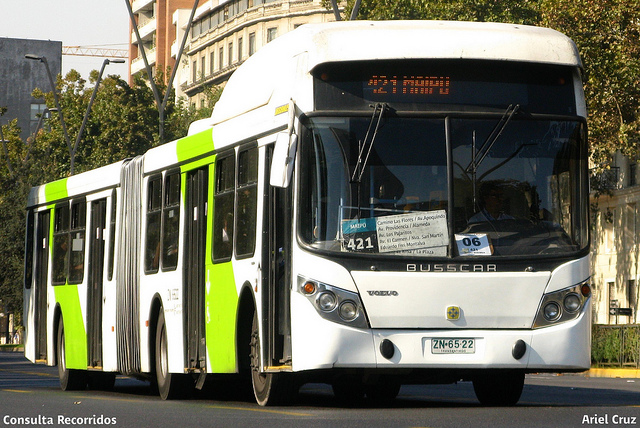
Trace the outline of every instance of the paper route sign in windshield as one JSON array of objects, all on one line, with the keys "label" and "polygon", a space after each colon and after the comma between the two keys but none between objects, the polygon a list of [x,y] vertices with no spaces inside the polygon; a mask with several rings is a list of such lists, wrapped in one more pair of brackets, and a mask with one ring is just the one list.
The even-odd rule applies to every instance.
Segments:
[{"label": "paper route sign in windshield", "polygon": [[446,214],[443,210],[425,212],[414,212],[380,217],[349,220],[342,220],[342,251],[381,253],[405,253],[427,255],[442,256],[446,255],[449,239]]}]

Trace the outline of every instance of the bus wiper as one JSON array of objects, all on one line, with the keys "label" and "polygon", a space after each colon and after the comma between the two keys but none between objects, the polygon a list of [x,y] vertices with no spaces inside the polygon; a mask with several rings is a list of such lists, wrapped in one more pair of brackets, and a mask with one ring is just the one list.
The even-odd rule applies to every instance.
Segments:
[{"label": "bus wiper", "polygon": [[[361,183],[361,179],[364,172],[379,129],[385,112],[388,107],[386,103],[377,103],[373,106],[374,110],[367,131],[359,149],[358,158],[351,179],[351,183]],[[376,122],[370,142],[369,140],[369,136],[374,122]],[[366,155],[363,160],[363,155],[366,149]]]},{"label": "bus wiper", "polygon": [[465,170],[465,172],[474,174],[477,172],[478,168],[490,151],[512,118],[519,109],[520,108],[519,104],[514,105],[510,104],[501,118],[495,126],[490,134],[478,150],[475,149],[475,132],[474,135],[472,153],[472,160]]}]

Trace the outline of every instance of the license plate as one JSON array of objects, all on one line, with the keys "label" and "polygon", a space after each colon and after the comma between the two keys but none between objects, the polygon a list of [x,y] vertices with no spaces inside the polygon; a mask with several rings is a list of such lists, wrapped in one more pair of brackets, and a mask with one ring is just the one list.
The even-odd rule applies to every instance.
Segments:
[{"label": "license plate", "polygon": [[475,353],[475,339],[471,338],[431,338],[431,350],[432,354],[470,354]]}]

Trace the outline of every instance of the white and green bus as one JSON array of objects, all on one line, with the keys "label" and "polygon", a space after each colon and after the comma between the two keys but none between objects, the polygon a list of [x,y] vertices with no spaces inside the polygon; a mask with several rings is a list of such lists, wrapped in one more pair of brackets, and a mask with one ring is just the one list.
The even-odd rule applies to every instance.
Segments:
[{"label": "white and green bus", "polygon": [[166,400],[229,374],[251,381],[258,404],[286,403],[304,382],[328,382],[338,398],[394,399],[402,385],[472,381],[480,403],[511,405],[519,400],[526,372],[581,372],[590,366],[590,311],[586,109],[581,80],[581,61],[573,41],[553,30],[519,25],[420,21],[374,22],[357,21],[302,26],[268,44],[243,63],[229,80],[211,117],[193,124],[187,137],[159,146],[138,157],[33,188],[28,199],[24,305],[27,359],[58,366],[63,390],[113,385],[116,373],[151,379]]}]

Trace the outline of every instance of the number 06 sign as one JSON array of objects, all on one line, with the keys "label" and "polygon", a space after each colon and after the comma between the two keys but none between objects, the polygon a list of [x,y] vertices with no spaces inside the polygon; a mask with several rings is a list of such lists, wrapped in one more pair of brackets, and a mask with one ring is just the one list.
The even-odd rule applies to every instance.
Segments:
[{"label": "number 06 sign", "polygon": [[491,255],[492,253],[491,246],[487,234],[456,234],[455,238],[459,254],[463,256],[467,255],[471,256],[480,255]]}]

